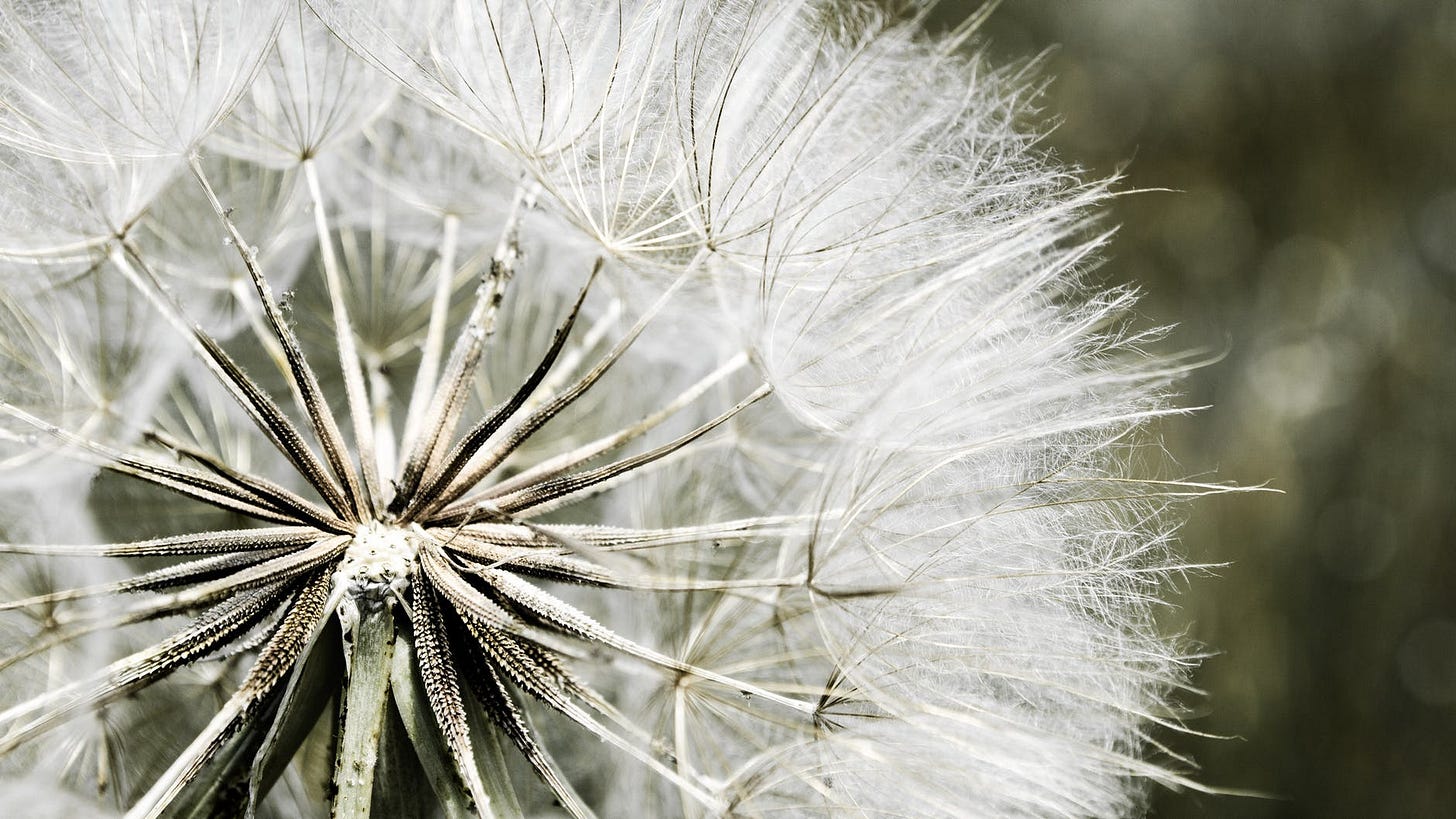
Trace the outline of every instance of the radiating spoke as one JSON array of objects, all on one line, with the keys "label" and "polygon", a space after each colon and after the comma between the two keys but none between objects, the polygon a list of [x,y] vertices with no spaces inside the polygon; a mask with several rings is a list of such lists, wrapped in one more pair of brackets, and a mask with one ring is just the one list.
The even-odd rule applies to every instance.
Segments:
[{"label": "radiating spoke", "polygon": [[199,340],[207,351],[220,365],[230,383],[237,385],[245,403],[256,411],[261,428],[289,458],[302,475],[322,496],[334,512],[346,520],[358,518],[342,489],[327,472],[315,453],[303,440],[302,435],[268,394],[247,376],[235,362],[209,336],[199,335]]},{"label": "radiating spoke", "polygon": [[606,453],[617,449],[649,432],[705,394],[708,390],[745,366],[748,361],[747,355],[741,354],[732,358],[689,388],[663,407],[635,424],[555,457],[544,460],[506,480],[489,487],[483,494],[471,498],[496,497],[540,483],[568,472]]},{"label": "radiating spoke", "polygon": [[483,651],[467,633],[461,641],[465,649],[463,658],[470,672],[467,676],[472,690],[483,705],[486,713],[491,719],[521,752],[536,774],[552,791],[561,803],[575,819],[590,819],[594,815],[571,786],[554,761],[536,739],[523,713],[492,664],[486,659]]},{"label": "radiating spoke", "polygon": [[[807,533],[820,516],[798,516],[768,516],[725,521],[718,523],[655,529],[644,529],[572,524],[473,523],[461,527],[461,531],[482,542],[505,546],[522,546],[553,547],[564,541],[584,543],[599,551],[629,551],[705,542],[726,542],[766,538],[779,538]],[[437,536],[443,542],[453,530],[445,529]]]},{"label": "radiating spoke", "polygon": [[0,604],[0,611],[27,608],[92,597],[142,591],[159,591],[237,570],[280,555],[285,550],[273,549],[216,555],[151,571],[129,578],[113,582],[57,591]]},{"label": "radiating spoke", "polygon": [[[290,551],[280,556],[253,564],[225,576],[198,584],[182,590],[163,594],[156,599],[130,607],[120,616],[128,618],[132,622],[196,608],[224,597],[261,586],[280,583],[296,577],[333,560],[341,556],[350,539],[340,536],[323,536],[319,540],[306,548]],[[64,625],[76,622],[78,618],[57,616],[56,620]]]},{"label": "radiating spoke", "polygon": [[522,193],[514,204],[499,246],[477,290],[471,313],[458,335],[450,355],[445,374],[435,391],[423,420],[417,426],[407,418],[404,452],[408,453],[400,481],[400,494],[389,509],[396,514],[414,493],[425,474],[435,466],[441,450],[451,438],[469,395],[486,339],[493,333],[496,316],[503,298],[504,286],[514,273],[514,264],[519,254],[518,239],[515,234],[523,205]]},{"label": "radiating spoke", "polygon": [[6,403],[0,402],[0,414],[7,415],[49,435],[59,441],[91,456],[88,460],[103,468],[132,476],[198,501],[263,520],[278,522],[293,522],[295,518],[277,506],[273,500],[245,487],[196,471],[129,454],[92,441],[48,423]]},{"label": "radiating spoke", "polygon": [[[357,454],[365,485],[362,494],[356,482],[351,484],[352,470],[341,439],[338,444],[339,466],[347,470],[340,477],[356,499],[361,515],[372,516],[382,495],[376,457],[377,446],[369,401],[351,319],[344,297],[344,287],[328,223],[326,204],[319,183],[315,161],[310,158],[302,163],[311,198],[318,243],[323,263],[338,357],[344,381],[346,401],[354,429]],[[332,434],[340,436],[336,428]]]},{"label": "radiating spoke", "polygon": [[472,798],[484,810],[491,802],[477,768],[456,663],[445,630],[438,603],[432,590],[424,586],[414,594],[412,622],[414,629],[416,657],[431,709]]},{"label": "radiating spoke", "polygon": [[422,509],[437,505],[440,490],[451,482],[492,435],[517,412],[549,372],[571,332],[592,282],[600,271],[602,263],[599,259],[565,319],[557,329],[547,351],[535,369],[514,392],[509,399],[493,408],[468,432],[446,457],[441,468],[431,471],[402,514],[402,519],[409,520]]},{"label": "radiating spoke", "polygon": [[90,545],[78,544],[16,544],[0,543],[0,553],[96,557],[132,557],[179,556],[247,551],[315,542],[321,536],[317,530],[307,527],[285,526],[281,527],[230,530],[187,534],[126,543]]},{"label": "radiating spoke", "polygon": [[197,356],[246,413],[255,425],[323,497],[336,514],[346,516],[352,514],[342,493],[294,424],[266,392],[244,372],[210,335],[187,318],[134,247],[113,247],[110,259],[134,287],[139,290],[168,322],[190,342]]},{"label": "radiating spoke", "polygon": [[438,508],[449,503],[479,483],[539,429],[591,389],[622,356],[656,315],[670,300],[685,282],[687,277],[679,277],[613,348],[596,363],[586,374],[542,405],[509,427],[499,443],[485,453],[483,458],[463,472],[447,490],[441,493],[439,498],[431,500],[430,508]]},{"label": "radiating spoke", "polygon": [[513,633],[524,633],[525,625],[506,610],[486,597],[457,574],[435,548],[421,549],[420,564],[426,578],[441,594],[445,596],[456,610],[491,628]]},{"label": "radiating spoke", "polygon": [[267,281],[258,265],[254,251],[232,222],[227,210],[218,199],[204,173],[199,159],[192,157],[193,171],[219,219],[223,224],[249,275],[270,328],[282,347],[289,365],[290,374],[303,400],[303,409],[335,477],[341,481],[346,503],[342,512],[349,521],[358,521],[362,498],[357,475],[347,453],[345,443],[314,371],[307,363],[295,334],[286,321]]},{"label": "radiating spoke", "polygon": [[294,515],[298,519],[328,530],[343,531],[345,527],[344,522],[328,511],[272,481],[235,470],[217,457],[177,440],[158,430],[148,430],[143,433],[144,439],[154,442],[179,455],[197,463],[234,484],[269,500],[277,507]]},{"label": "radiating spoke", "polygon": [[679,787],[684,793],[712,810],[722,810],[721,802],[698,783],[690,780],[652,754],[609,729],[574,701],[573,695],[599,701],[599,697],[573,681],[550,658],[532,650],[530,646],[472,621],[467,616],[464,620],[467,629],[492,663],[503,670],[516,685],[603,741],[620,749]]},{"label": "radiating spoke", "polygon": [[410,401],[406,412],[405,429],[402,443],[408,452],[419,435],[419,427],[436,388],[439,369],[444,347],[444,339],[454,277],[459,238],[460,218],[452,214],[443,219],[441,245],[436,270],[436,285],[420,363],[412,389]]},{"label": "radiating spoke", "polygon": [[338,514],[344,509],[341,494],[297,429],[268,394],[253,381],[204,329],[188,319],[135,249],[130,246],[115,245],[109,258],[122,274],[189,343],[200,361],[246,413],[252,422],[314,487]]},{"label": "radiating spoke", "polygon": [[128,818],[154,819],[162,814],[174,799],[201,771],[231,737],[257,713],[264,701],[293,669],[316,626],[326,615],[325,605],[332,582],[327,572],[320,572],[305,581],[298,593],[286,607],[285,612],[241,685],[203,731],[130,811]]},{"label": "radiating spoke", "polygon": [[[722,591],[756,589],[805,587],[808,574],[774,577],[707,580],[684,577],[658,576],[640,572],[628,574],[603,567],[584,559],[562,554],[543,552],[539,549],[495,546],[465,536],[455,538],[448,546],[452,551],[480,564],[482,570],[500,569],[550,580],[608,588],[653,591]],[[466,573],[473,573],[476,569],[466,569]]]},{"label": "radiating spoke", "polygon": [[[283,584],[277,583],[239,593],[201,614],[186,628],[154,646],[119,660],[95,675],[34,697],[0,713],[0,723],[14,726],[0,741],[0,754],[4,754],[79,710],[101,706],[142,688],[207,654],[251,628],[284,596]],[[17,724],[18,719],[33,714],[28,722]]]},{"label": "radiating spoke", "polygon": [[485,497],[492,501],[495,508],[507,514],[520,517],[528,517],[544,513],[563,505],[569,500],[593,488],[627,474],[636,469],[659,460],[681,449],[729,420],[770,393],[772,389],[765,384],[729,410],[677,439],[641,454],[585,472],[551,479],[537,485],[524,488],[500,497],[492,497],[488,491]]},{"label": "radiating spoke", "polygon": [[580,638],[604,645],[673,672],[689,674],[741,691],[745,691],[795,711],[812,714],[812,704],[775,693],[755,684],[740,680],[672,658],[620,636],[566,602],[507,572],[488,572],[488,579],[494,588],[524,610],[554,627]]}]

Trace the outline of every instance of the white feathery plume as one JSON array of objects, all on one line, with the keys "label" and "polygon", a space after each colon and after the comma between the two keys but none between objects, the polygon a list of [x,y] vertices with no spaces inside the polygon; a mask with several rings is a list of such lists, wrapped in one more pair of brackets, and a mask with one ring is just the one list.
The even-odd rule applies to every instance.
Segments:
[{"label": "white feathery plume", "polygon": [[[148,317],[143,299],[128,291],[124,282],[96,277],[85,266],[66,264],[37,267],[0,261],[0,375],[4,380],[4,402],[47,418],[85,435],[124,441],[132,435],[128,428],[150,413],[182,357]],[[0,419],[0,487],[34,487],[93,474],[94,469],[45,455],[52,448],[35,430]]]},{"label": "white feathery plume", "polygon": [[393,235],[411,236],[424,245],[440,243],[447,223],[453,223],[457,241],[479,244],[499,238],[487,231],[504,221],[512,203],[500,193],[512,187],[518,175],[506,172],[481,147],[479,136],[453,122],[439,117],[419,102],[404,96],[365,129],[366,150],[341,157],[329,182],[329,190],[335,192],[341,220],[365,226],[384,212]]},{"label": "white feathery plume", "polygon": [[303,0],[288,1],[279,34],[260,73],[211,143],[218,150],[267,166],[286,167],[328,151],[333,146],[352,137],[391,102],[396,87],[364,63],[326,29]]},{"label": "white feathery plume", "polygon": [[200,0],[157,0],[108,2],[79,5],[15,1],[0,5],[0,160],[0,183],[7,193],[0,207],[0,254],[82,257],[86,250],[127,232],[178,168],[178,161],[215,127],[247,87],[274,38],[283,12],[282,0],[219,2]]},{"label": "white feathery plume", "polygon": [[108,0],[80,5],[26,2],[6,3],[0,10],[0,84],[6,104],[0,111],[0,141],[33,153],[77,161],[100,161],[178,156],[189,150],[216,125],[247,86],[274,37],[283,12],[283,0],[212,2],[200,0]]},{"label": "white feathery plume", "polygon": [[[1185,366],[1144,352],[1160,334],[1128,325],[1135,294],[1089,281],[1109,238],[1096,214],[1109,189],[1048,158],[1026,121],[1038,86],[1031,68],[995,69],[971,49],[978,16],[940,38],[922,31],[923,4],[893,9],[823,0],[579,2],[278,2],[260,11],[202,1],[141,6],[127,25],[0,2],[0,33],[29,49],[0,59],[0,83],[17,88],[38,57],[86,70],[32,86],[0,117],[8,222],[0,231],[0,387],[0,490],[84,504],[83,478],[100,466],[95,538],[39,543],[3,518],[5,561],[120,560],[87,582],[13,592],[0,616],[46,611],[60,632],[11,630],[0,675],[90,635],[118,635],[114,650],[2,704],[0,755],[41,745],[64,720],[111,719],[73,744],[72,787],[103,789],[106,736],[132,737],[130,777],[103,796],[136,818],[167,815],[512,816],[1121,816],[1139,811],[1149,782],[1184,788],[1184,761],[1163,747],[1188,661],[1154,623],[1167,575],[1190,569],[1172,556],[1172,506],[1223,487],[1152,479],[1134,467],[1159,455],[1143,428],[1171,409],[1168,385]],[[196,689],[180,738],[137,728]],[[32,468],[64,455],[85,466],[47,474]],[[113,486],[139,486],[117,510]]]},{"label": "white feathery plume", "polygon": [[135,223],[175,171],[175,164],[167,160],[71,162],[19,151],[0,144],[0,181],[7,195],[0,202],[0,255],[29,256],[45,259],[84,259],[91,249],[126,231]]},{"label": "white feathery plume", "polygon": [[[216,217],[194,179],[180,174],[147,208],[145,217],[127,237],[154,266],[159,277],[218,332],[229,337],[242,326],[259,327],[263,322],[245,267],[233,245],[217,236]],[[268,168],[226,156],[210,155],[201,160],[206,173],[216,190],[233,205],[233,216],[243,234],[254,238],[260,263],[266,265],[274,285],[284,292],[291,288],[313,251],[313,230],[305,212],[306,194],[300,188],[296,173]]]}]

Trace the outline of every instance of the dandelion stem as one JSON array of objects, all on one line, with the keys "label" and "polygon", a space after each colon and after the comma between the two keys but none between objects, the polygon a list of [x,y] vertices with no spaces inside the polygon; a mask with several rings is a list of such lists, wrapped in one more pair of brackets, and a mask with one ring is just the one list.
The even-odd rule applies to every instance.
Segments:
[{"label": "dandelion stem", "polygon": [[331,816],[335,819],[367,819],[370,815],[375,772],[388,704],[395,635],[394,614],[391,606],[362,616],[355,626],[350,668],[343,696],[339,749],[334,769],[334,784],[337,790]]}]

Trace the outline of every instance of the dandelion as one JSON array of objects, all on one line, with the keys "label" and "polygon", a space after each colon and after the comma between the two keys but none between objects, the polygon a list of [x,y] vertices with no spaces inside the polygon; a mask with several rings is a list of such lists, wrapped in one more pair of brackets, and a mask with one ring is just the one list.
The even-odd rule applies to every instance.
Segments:
[{"label": "dandelion", "polygon": [[1124,325],[1134,295],[1086,283],[1106,236],[1094,224],[1106,184],[1084,182],[1039,152],[1023,121],[1035,86],[1029,70],[995,70],[968,50],[978,18],[939,39],[923,34],[918,14],[823,3],[284,3],[267,6],[180,0],[140,7],[126,26],[24,2],[4,5],[0,148],[11,216],[0,236],[0,457],[5,565],[0,750],[16,773],[5,793],[41,790],[39,771],[137,816],[1118,816],[1137,809],[1147,782],[1187,785],[1150,732],[1175,723],[1184,658],[1154,629],[1175,500],[1218,488],[1138,478],[1131,465],[1180,365],[1142,353],[1152,337]]}]

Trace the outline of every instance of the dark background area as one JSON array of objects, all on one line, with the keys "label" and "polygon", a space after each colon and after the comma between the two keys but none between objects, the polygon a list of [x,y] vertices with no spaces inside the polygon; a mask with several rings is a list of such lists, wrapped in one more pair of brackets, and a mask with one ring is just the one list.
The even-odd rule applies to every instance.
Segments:
[{"label": "dark background area", "polygon": [[[1185,379],[1185,404],[1211,408],[1161,429],[1184,477],[1269,485],[1285,493],[1224,496],[1195,503],[1182,542],[1188,559],[1229,565],[1181,585],[1167,625],[1214,652],[1194,675],[1190,729],[1226,737],[1171,736],[1166,741],[1196,759],[1203,784],[1266,793],[1266,799],[1159,791],[1153,800],[1156,817],[1419,817],[1456,815],[1456,419],[1456,2],[1379,0],[1009,0],[983,28],[999,63],[1047,50],[1045,111],[1061,120],[1045,144],[1062,158],[1100,176],[1124,171],[1122,190],[1165,188],[1116,198],[1111,219],[1122,226],[1102,272],[1109,282],[1136,282],[1144,289],[1143,322],[1179,324],[1168,350],[1206,349],[1223,357]],[[941,8],[945,20],[968,13],[975,3]]]}]

